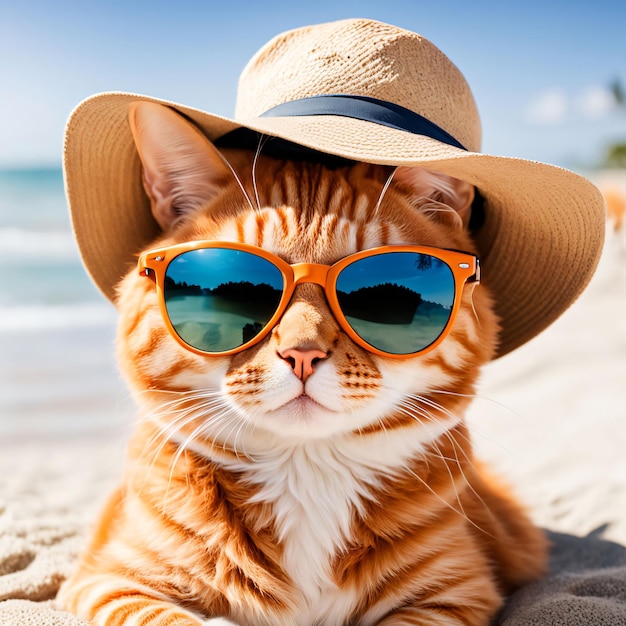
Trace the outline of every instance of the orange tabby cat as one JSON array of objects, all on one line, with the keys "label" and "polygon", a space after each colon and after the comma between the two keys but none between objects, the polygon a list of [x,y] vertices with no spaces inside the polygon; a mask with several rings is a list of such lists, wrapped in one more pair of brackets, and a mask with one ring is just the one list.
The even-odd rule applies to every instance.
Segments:
[{"label": "orange tabby cat", "polygon": [[[141,405],[142,417],[130,444],[125,480],[111,498],[75,573],[64,585],[58,600],[68,609],[100,625],[316,625],[488,625],[508,592],[543,574],[547,543],[508,491],[489,477],[475,460],[463,417],[481,366],[493,356],[498,328],[485,287],[466,285],[453,329],[437,348],[412,358],[390,358],[362,348],[338,324],[319,285],[301,283],[273,330],[253,346],[233,354],[209,356],[185,349],[165,327],[153,281],[133,270],[120,285],[118,346],[121,366]],[[263,248],[289,263],[331,264],[358,251],[384,245],[408,244],[475,252],[467,224],[475,191],[468,183],[418,169],[390,168],[361,164],[331,167],[305,161],[283,161],[243,150],[217,149],[193,126],[168,108],[146,102],[131,107],[130,123],[144,169],[144,185],[164,234],[152,248],[199,240],[246,243]]]}]

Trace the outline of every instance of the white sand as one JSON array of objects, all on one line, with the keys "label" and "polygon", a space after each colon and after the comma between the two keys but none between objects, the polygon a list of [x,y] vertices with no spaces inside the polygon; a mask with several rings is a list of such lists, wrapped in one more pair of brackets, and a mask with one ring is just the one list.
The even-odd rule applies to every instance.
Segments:
[{"label": "white sand", "polygon": [[[588,290],[564,316],[532,342],[489,366],[470,415],[478,451],[509,479],[529,506],[538,523],[553,532],[554,550],[550,577],[515,594],[497,623],[508,626],[626,624],[626,408],[626,231],[610,237],[599,269]],[[119,424],[119,402],[125,395],[111,371],[107,372],[108,388],[96,407],[82,404],[72,409],[95,414],[95,427],[86,426],[54,436],[58,411],[34,432],[32,412],[22,411],[23,427],[2,415],[3,438],[0,442],[0,625],[79,626],[83,622],[55,609],[52,599],[70,567],[101,502],[121,471],[125,433]],[[116,417],[109,426],[102,418],[105,410],[114,409]]]},{"label": "white sand", "polygon": [[582,535],[602,528],[603,537],[626,543],[626,232],[609,233],[603,256],[591,284],[578,301],[554,324],[526,345],[487,366],[479,395],[469,412],[478,452],[512,479],[523,499],[531,505],[537,521],[547,528]]}]

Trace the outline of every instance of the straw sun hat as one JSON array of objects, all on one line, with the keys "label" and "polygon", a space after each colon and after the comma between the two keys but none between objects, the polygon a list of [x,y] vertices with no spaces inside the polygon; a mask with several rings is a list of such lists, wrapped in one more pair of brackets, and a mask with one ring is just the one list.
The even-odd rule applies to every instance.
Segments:
[{"label": "straw sun hat", "polygon": [[532,338],[560,315],[582,292],[597,265],[604,237],[604,203],[598,190],[586,179],[561,168],[530,161],[482,154],[480,120],[472,94],[461,72],[439,49],[418,34],[376,21],[353,19],[300,28],[277,36],[256,53],[245,68],[240,78],[235,118],[230,119],[171,102],[127,93],[100,93],[84,101],[72,113],[66,128],[64,163],[66,186],[75,235],[86,267],[97,285],[109,299],[115,300],[115,285],[136,261],[135,255],[160,233],[142,188],[140,164],[127,119],[129,103],[143,99],[169,105],[191,119],[213,141],[241,127],[322,152],[354,160],[388,165],[419,166],[473,183],[484,200],[484,220],[475,235],[481,261],[483,281],[494,294],[503,329],[498,357],[504,355]]}]

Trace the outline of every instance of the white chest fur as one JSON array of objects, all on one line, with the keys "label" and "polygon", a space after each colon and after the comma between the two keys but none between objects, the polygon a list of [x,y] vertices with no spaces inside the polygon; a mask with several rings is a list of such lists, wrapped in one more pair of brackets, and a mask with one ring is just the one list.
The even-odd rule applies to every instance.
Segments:
[{"label": "white chest fur", "polygon": [[339,590],[334,582],[331,567],[333,557],[343,549],[350,537],[352,518],[363,511],[363,505],[382,476],[393,474],[404,466],[407,460],[423,451],[424,447],[456,424],[456,420],[430,425],[428,429],[407,428],[359,436],[352,435],[322,440],[316,440],[276,448],[270,453],[254,453],[254,463],[232,468],[246,472],[250,481],[261,487],[253,500],[272,504],[279,538],[283,546],[283,568],[292,581],[300,599],[290,624],[341,623],[344,617],[350,614],[358,600],[358,594]]}]

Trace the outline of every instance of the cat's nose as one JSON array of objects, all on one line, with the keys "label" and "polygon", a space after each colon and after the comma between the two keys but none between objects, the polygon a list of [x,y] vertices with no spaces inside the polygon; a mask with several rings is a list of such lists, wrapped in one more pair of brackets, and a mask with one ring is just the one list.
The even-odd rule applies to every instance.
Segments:
[{"label": "cat's nose", "polygon": [[296,376],[304,382],[313,373],[315,363],[326,358],[328,354],[322,350],[314,349],[289,348],[278,352],[279,356],[290,364]]}]

